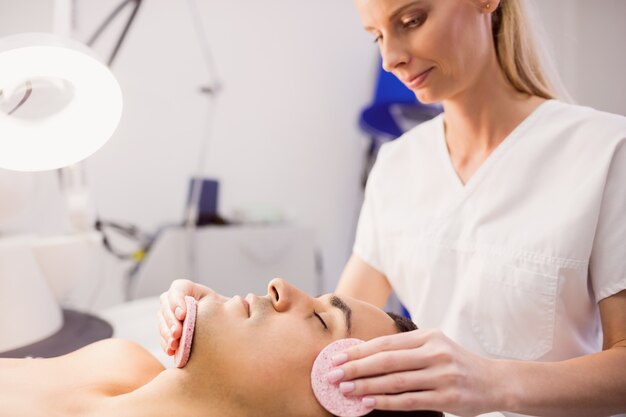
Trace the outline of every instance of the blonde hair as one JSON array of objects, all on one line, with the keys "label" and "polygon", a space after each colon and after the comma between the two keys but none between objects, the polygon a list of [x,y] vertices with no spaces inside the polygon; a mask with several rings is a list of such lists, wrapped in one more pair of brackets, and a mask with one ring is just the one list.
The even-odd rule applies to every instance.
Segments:
[{"label": "blonde hair", "polygon": [[499,5],[492,15],[493,36],[499,63],[509,81],[518,91],[548,99],[557,98],[567,101],[572,101],[559,76],[552,60],[537,38],[539,34],[543,35],[541,28],[533,23],[538,20],[532,13],[531,5],[525,0],[501,0]]}]

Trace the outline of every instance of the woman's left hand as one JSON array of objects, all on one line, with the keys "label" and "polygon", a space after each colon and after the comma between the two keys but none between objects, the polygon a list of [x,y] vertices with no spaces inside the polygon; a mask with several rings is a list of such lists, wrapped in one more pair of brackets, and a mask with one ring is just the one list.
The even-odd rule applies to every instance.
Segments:
[{"label": "woman's left hand", "polygon": [[340,388],[346,395],[367,396],[366,403],[373,403],[373,408],[388,410],[434,410],[452,413],[459,416],[472,416],[504,408],[503,397],[498,388],[507,385],[507,381],[500,380],[496,374],[498,361],[484,358],[470,352],[459,346],[438,330],[420,330],[376,338],[351,348],[335,356],[332,362],[341,370],[329,373],[331,382],[341,381]]}]

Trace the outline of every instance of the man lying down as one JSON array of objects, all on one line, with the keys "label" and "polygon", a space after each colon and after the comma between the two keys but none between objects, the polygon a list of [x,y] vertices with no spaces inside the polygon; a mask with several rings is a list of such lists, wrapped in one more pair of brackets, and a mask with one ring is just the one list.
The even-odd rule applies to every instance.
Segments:
[{"label": "man lying down", "polygon": [[[282,279],[273,279],[268,286],[268,294],[264,296],[233,297],[225,303],[203,298],[198,304],[195,332],[190,360],[183,369],[165,369],[150,353],[132,342],[114,339],[101,341],[64,356],[48,359],[0,359],[0,417],[46,417],[55,416],[108,417],[113,416],[136,417],[264,417],[325,417],[330,415],[316,400],[311,388],[310,375],[313,362],[319,352],[332,341],[349,336],[365,340],[415,328],[410,321],[384,312],[376,307],[348,297],[340,300],[329,294],[313,299]],[[400,415],[435,416],[440,413],[414,412]],[[395,415],[374,411],[370,415]]]}]

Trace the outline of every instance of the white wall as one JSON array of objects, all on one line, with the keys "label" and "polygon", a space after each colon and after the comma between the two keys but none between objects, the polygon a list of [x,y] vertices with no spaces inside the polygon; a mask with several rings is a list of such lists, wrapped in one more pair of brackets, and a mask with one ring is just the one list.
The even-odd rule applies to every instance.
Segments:
[{"label": "white wall", "polygon": [[[365,142],[356,125],[359,109],[369,101],[373,87],[375,47],[361,29],[351,1],[326,0],[304,1],[272,0],[197,0],[223,86],[202,173],[221,180],[221,212],[227,216],[235,210],[267,205],[283,212],[290,221],[313,228],[324,259],[326,290],[332,289],[350,250],[361,196],[360,180]],[[113,139],[86,163],[98,207],[103,217],[131,222],[151,231],[159,224],[181,220],[188,178],[197,171],[201,141],[207,133],[208,100],[196,92],[209,79],[185,0],[146,0],[113,69],[122,86],[126,100],[123,120]],[[535,0],[548,34],[563,78],[577,102],[626,115],[626,49],[626,28],[620,20],[626,15],[626,0]],[[37,19],[45,29],[53,0],[0,0],[0,34],[30,30]],[[84,41],[111,9],[118,4],[118,0],[75,0],[75,36]],[[106,56],[120,27],[118,21],[97,46],[97,50]]]},{"label": "white wall", "polygon": [[0,0],[0,36],[8,35],[23,32],[28,32],[53,31],[53,25],[54,1],[50,0]]},{"label": "white wall", "polygon": [[[146,0],[113,69],[124,90],[125,108],[122,123],[114,138],[88,162],[89,174],[99,209],[105,218],[122,219],[151,230],[161,223],[181,220],[188,179],[196,170],[201,142],[211,127],[212,136],[202,173],[221,180],[220,211],[227,217],[237,210],[268,206],[282,212],[289,221],[314,229],[324,262],[326,287],[331,290],[350,252],[354,226],[360,203],[360,181],[365,143],[356,124],[360,108],[368,103],[373,91],[375,48],[361,29],[351,2],[320,0],[314,2],[233,0],[225,1],[197,1],[223,87],[213,125],[206,127],[209,100],[196,92],[209,79],[186,1]],[[77,37],[84,40],[95,24],[118,1],[77,1],[78,20]],[[98,45],[98,51],[108,53],[111,42],[107,39]]]},{"label": "white wall", "polygon": [[618,114],[626,115],[626,78],[624,74],[626,67],[626,26],[624,22],[626,15],[626,0],[533,0],[550,41],[549,46],[553,52],[558,70],[575,102]]}]

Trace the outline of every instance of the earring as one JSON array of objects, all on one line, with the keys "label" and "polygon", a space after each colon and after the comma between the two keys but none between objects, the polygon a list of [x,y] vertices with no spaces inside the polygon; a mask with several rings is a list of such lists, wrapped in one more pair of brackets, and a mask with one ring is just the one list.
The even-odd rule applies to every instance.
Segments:
[{"label": "earring", "polygon": [[490,9],[491,5],[488,1],[487,3],[483,4],[485,5],[483,6],[486,11]]}]

